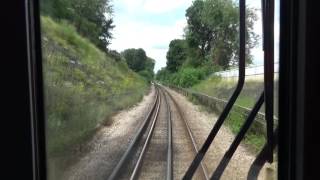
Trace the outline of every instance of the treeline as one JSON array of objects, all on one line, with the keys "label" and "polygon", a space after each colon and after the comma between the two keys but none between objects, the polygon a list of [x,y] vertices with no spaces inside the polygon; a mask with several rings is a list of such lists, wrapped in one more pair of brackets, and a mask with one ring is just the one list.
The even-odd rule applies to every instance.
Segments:
[{"label": "treeline", "polygon": [[[238,64],[239,44],[239,8],[238,4],[231,0],[195,0],[192,4],[186,11],[187,27],[185,28],[184,39],[176,39],[171,41],[169,47],[167,54],[167,66],[158,71],[156,78],[162,82],[174,84],[183,87],[188,87],[192,86],[205,78],[214,71],[227,69]],[[255,9],[247,8],[246,21],[246,44],[247,56],[246,63],[248,64],[252,63],[252,57],[249,50],[256,46],[259,37],[253,31],[254,22],[258,19],[255,13]]]},{"label": "treeline", "polygon": [[146,78],[146,80],[150,82],[153,78],[154,76],[154,72],[155,60],[147,56],[145,51],[143,49],[139,48],[140,49],[127,49],[122,52],[121,55],[125,60],[128,65],[128,67],[142,76]]},{"label": "treeline", "polygon": [[100,49],[108,53],[108,46],[112,38],[112,34],[111,32],[114,27],[112,18],[113,12],[112,6],[109,0],[41,0],[41,11],[42,15],[49,16],[57,21],[67,21],[75,26],[78,33],[88,39]]},{"label": "treeline", "polygon": [[45,16],[49,16],[53,19],[58,22],[62,22],[67,21],[67,24],[72,24],[80,35],[88,39],[97,47],[106,53],[111,57],[117,61],[124,60],[128,64],[129,68],[136,72],[142,76],[148,81],[152,80],[154,76],[153,69],[156,61],[148,57],[143,49],[128,49],[121,53],[114,50],[110,50],[107,46],[111,44],[112,34],[112,30],[115,26],[113,24],[113,7],[110,0],[43,0],[41,3],[41,14]]}]

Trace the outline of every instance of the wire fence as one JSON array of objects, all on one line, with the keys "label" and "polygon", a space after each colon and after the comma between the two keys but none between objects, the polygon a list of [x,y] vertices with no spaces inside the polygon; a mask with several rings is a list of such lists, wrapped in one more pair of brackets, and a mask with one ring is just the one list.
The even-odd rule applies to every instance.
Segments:
[{"label": "wire fence", "polygon": [[[262,65],[258,65],[260,66],[255,66],[247,67],[246,70],[246,76],[249,76],[260,75],[264,74],[264,66]],[[224,71],[217,72],[212,75],[218,75],[222,77],[238,77],[239,71],[236,67],[235,69],[232,69]],[[279,64],[278,62],[274,64],[274,72],[275,74],[279,73]]]}]

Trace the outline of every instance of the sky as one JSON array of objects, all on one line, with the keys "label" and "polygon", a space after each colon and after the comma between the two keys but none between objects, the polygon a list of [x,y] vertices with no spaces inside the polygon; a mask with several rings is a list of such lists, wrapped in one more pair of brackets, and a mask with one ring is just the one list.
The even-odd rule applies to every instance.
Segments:
[{"label": "sky", "polygon": [[[118,51],[119,52],[129,48],[143,48],[146,52],[148,56],[156,60],[155,71],[156,73],[161,68],[166,66],[166,54],[168,50],[170,41],[174,39],[183,39],[184,28],[187,24],[185,14],[186,9],[191,6],[193,0],[113,0],[114,14],[114,22],[115,26],[113,33],[114,38],[111,42],[110,48]],[[256,48],[252,50],[255,65],[263,65],[263,56],[260,43]],[[261,20],[261,12],[257,11],[259,18],[254,27],[254,31],[261,36],[262,29]],[[260,9],[261,0],[247,0],[247,6],[254,7]],[[279,26],[279,21],[276,19],[275,26],[276,30]],[[275,32],[275,39],[279,38],[279,33]],[[278,48],[278,42],[276,39],[275,44]],[[279,15],[276,12],[276,17]]]}]

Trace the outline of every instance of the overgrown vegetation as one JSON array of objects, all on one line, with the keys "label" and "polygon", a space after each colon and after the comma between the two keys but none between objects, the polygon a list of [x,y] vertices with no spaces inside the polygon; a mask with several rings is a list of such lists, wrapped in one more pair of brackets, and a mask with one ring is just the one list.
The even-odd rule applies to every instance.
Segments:
[{"label": "overgrown vegetation", "polygon": [[[217,76],[212,76],[194,86],[190,88],[194,91],[209,95],[210,96],[225,100],[228,100],[232,94],[236,86],[237,82],[237,77],[233,78],[224,78]],[[263,85],[263,76],[260,76],[260,78],[250,79],[246,79],[243,89],[236,102],[236,104],[247,108],[252,108],[259,97],[264,88]],[[274,87],[274,106],[275,104],[274,110],[276,117],[278,112],[278,101],[277,103],[278,95],[278,80],[275,80]],[[264,112],[264,107],[260,108],[260,112]]]},{"label": "overgrown vegetation", "polygon": [[[44,80],[46,120],[47,152],[49,163],[52,163],[51,159],[62,157],[54,167],[64,169],[66,165],[65,162],[73,156],[81,146],[95,131],[100,126],[110,123],[109,119],[115,112],[128,107],[140,100],[148,88],[146,81],[137,74],[130,70],[124,60],[113,59],[117,54],[110,56],[100,50],[88,40],[79,35],[74,26],[65,21],[57,23],[48,17],[41,17],[42,29]],[[53,174],[57,176],[59,174],[57,170]]]},{"label": "overgrown vegetation", "polygon": [[180,87],[190,87],[198,83],[202,80],[203,80],[210,74],[214,71],[213,69],[205,67],[198,68],[190,67],[185,67],[178,70],[178,71],[174,73],[169,73],[171,72],[164,68],[158,71],[157,76],[157,80],[159,80],[167,84],[172,84],[176,85]]},{"label": "overgrown vegetation", "polygon": [[[227,102],[234,91],[237,84],[237,77],[231,78],[224,78],[217,76],[211,76],[194,86],[189,88],[192,92],[197,92],[221,99]],[[243,107],[251,109],[253,107],[260,95],[263,90],[263,76],[247,79],[245,83],[242,91],[237,100],[235,104]],[[265,142],[266,136],[264,127],[261,123],[256,121],[250,128],[248,132],[245,137],[244,142],[249,148],[253,153],[257,153],[261,149]],[[233,133],[237,134],[244,122],[248,114],[241,108],[237,108],[233,107],[230,112],[226,120],[226,125],[230,128]],[[277,116],[278,109],[278,105],[277,101],[278,97],[278,83],[276,79],[275,84],[275,109],[274,107],[275,116]],[[206,106],[203,102],[195,97],[188,97],[192,102]],[[203,108],[207,111],[217,113],[222,113],[216,109],[213,109],[209,107]],[[264,113],[264,106],[261,106],[260,112]],[[277,121],[274,122],[277,124]]]},{"label": "overgrown vegetation", "polygon": [[114,27],[113,22],[112,16],[113,12],[112,6],[110,0],[41,0],[41,13],[52,18],[57,21],[64,21],[66,20],[73,25],[78,33],[88,39],[103,51],[107,52],[107,48],[112,38],[112,34],[111,32]]},{"label": "overgrown vegetation", "polygon": [[[266,136],[264,129],[264,125],[262,125],[257,118],[246,134],[243,143],[247,146],[249,151],[255,154],[259,152],[265,143],[266,141]],[[245,109],[238,107],[233,107],[228,115],[224,124],[236,135],[239,131],[248,115],[248,112],[245,112]],[[216,105],[209,104],[211,103],[215,104],[217,102],[212,102],[207,99],[208,98],[203,98],[195,94],[194,91],[190,91],[186,90],[188,91],[187,96],[189,100],[195,104],[200,105],[204,111],[216,113],[222,113],[217,109]]]},{"label": "overgrown vegetation", "polygon": [[[266,141],[266,137],[262,132],[260,127],[255,126],[255,124],[253,124],[246,134],[244,139],[244,143],[248,146],[249,146],[251,151],[254,153],[258,153],[262,148]],[[245,114],[240,112],[235,111],[231,111],[226,120],[226,124],[231,130],[234,134],[237,134],[240,130],[247,116],[243,115]]]},{"label": "overgrown vegetation", "polygon": [[[190,88],[192,89],[192,90],[206,94],[210,96],[220,98],[218,99],[228,100],[229,98],[232,94],[236,86],[237,82],[237,78],[224,78],[217,76],[212,76],[196,85]],[[261,78],[261,81],[253,81],[247,80],[245,84],[244,85],[243,90],[238,99],[236,103],[236,104],[249,108],[253,107],[253,106],[263,89],[263,82]]]},{"label": "overgrown vegetation", "polygon": [[[215,71],[228,69],[229,67],[237,65],[238,61],[239,47],[239,9],[238,4],[231,0],[195,0],[192,4],[186,11],[187,26],[185,30],[184,39],[176,39],[171,41],[167,55],[167,66],[158,71],[156,78],[160,81],[171,84],[177,85],[181,87],[190,87],[198,83],[209,75]],[[258,37],[253,31],[253,25],[257,18],[254,9],[247,8],[246,27],[247,64],[252,63],[252,56],[250,55],[250,51],[257,43]]]}]

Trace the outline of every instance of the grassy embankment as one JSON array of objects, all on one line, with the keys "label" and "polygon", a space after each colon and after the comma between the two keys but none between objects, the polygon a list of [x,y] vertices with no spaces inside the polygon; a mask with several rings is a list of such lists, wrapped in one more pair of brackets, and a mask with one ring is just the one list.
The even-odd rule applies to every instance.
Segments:
[{"label": "grassy embankment", "polygon": [[115,112],[128,107],[139,101],[148,89],[148,85],[144,79],[129,69],[124,61],[116,61],[98,49],[88,40],[79,35],[76,31],[74,27],[66,22],[55,22],[48,17],[42,17],[42,36],[45,98],[47,149],[47,153],[49,165],[49,174],[53,179],[58,178],[61,170],[66,168],[68,164],[79,152],[83,151],[83,146],[99,127],[110,123],[109,119]]},{"label": "grassy embankment", "polygon": [[[225,78],[213,76],[197,84],[190,88],[191,90],[205,94],[210,96],[219,98],[227,101],[230,97],[234,91],[237,82],[237,78]],[[263,89],[263,77],[259,78],[246,80],[242,91],[239,97],[236,102],[237,105],[242,106],[248,108],[252,108],[259,97]],[[244,143],[250,147],[255,153],[261,149],[265,142],[265,135],[260,132],[253,127],[249,131],[245,138]],[[232,132],[236,134],[240,129],[246,117],[240,112],[231,110],[231,112],[228,117],[226,121],[226,125],[232,130]],[[278,97],[276,91],[277,87],[277,80],[275,84],[275,97]],[[260,112],[264,113],[264,105],[260,110]],[[277,107],[277,103],[275,102],[276,107]],[[275,107],[275,113],[277,111]],[[276,102],[277,98],[275,98]]]}]

